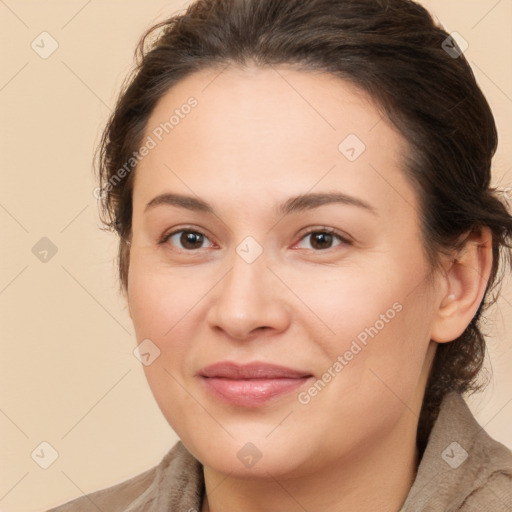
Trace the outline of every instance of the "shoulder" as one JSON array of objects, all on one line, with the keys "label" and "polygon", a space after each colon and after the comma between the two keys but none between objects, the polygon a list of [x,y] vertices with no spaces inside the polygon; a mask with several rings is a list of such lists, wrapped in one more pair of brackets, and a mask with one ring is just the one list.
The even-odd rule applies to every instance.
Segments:
[{"label": "shoulder", "polygon": [[490,437],[478,423],[460,394],[451,393],[444,398],[437,420],[433,427],[414,482],[401,512],[424,510],[435,512],[512,512],[512,451],[502,444]]},{"label": "shoulder", "polygon": [[100,510],[106,512],[145,512],[150,507],[167,499],[181,504],[190,503],[195,503],[200,499],[202,487],[202,475],[200,463],[187,451],[182,442],[178,441],[164,457],[159,464],[129,479],[110,487],[102,489],[80,497],[47,511],[48,512],[96,512]]},{"label": "shoulder", "polygon": [[[512,451],[504,445],[489,436],[483,427],[479,425],[460,395],[449,399],[454,404],[453,408],[460,409],[457,415],[461,442],[465,444],[466,448],[459,467],[449,468],[454,474],[457,485],[453,487],[459,491],[453,499],[455,510],[462,512],[483,512],[487,511],[498,512],[512,512]],[[455,404],[460,401],[460,406]]]},{"label": "shoulder", "polygon": [[115,485],[77,498],[50,510],[46,512],[97,512],[102,509],[106,512],[119,512],[123,511],[132,503],[150,489],[155,477],[157,465],[148,470],[125,481]]},{"label": "shoulder", "polygon": [[460,508],[460,512],[510,512],[512,509],[512,475],[500,471],[496,471],[480,482],[476,481],[474,490],[465,498]]}]

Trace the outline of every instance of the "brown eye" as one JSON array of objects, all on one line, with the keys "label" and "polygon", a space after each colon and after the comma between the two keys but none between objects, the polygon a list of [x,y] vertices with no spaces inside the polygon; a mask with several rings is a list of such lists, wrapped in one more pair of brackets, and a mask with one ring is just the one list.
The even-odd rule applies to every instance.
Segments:
[{"label": "brown eye", "polygon": [[350,243],[345,238],[331,230],[323,229],[317,229],[317,230],[308,232],[302,237],[301,241],[305,240],[310,239],[310,247],[303,247],[301,248],[320,250],[318,251],[329,249],[333,247],[333,242],[337,239],[341,243],[335,244],[337,245],[346,244]]},{"label": "brown eye", "polygon": [[174,245],[181,249],[188,250],[194,250],[203,248],[203,244],[208,238],[203,234],[199,232],[191,230],[180,230],[172,233],[165,237],[164,242],[168,242],[173,241],[172,245]]}]

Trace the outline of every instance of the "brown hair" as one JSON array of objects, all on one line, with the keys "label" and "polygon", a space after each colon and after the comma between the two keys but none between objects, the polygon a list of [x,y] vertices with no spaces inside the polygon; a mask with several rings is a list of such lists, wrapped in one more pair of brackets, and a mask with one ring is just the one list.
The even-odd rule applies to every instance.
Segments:
[{"label": "brown hair", "polygon": [[[327,72],[351,82],[368,93],[383,110],[409,143],[407,173],[419,196],[426,255],[435,270],[441,252],[463,246],[461,236],[486,225],[493,233],[493,265],[485,296],[474,318],[459,339],[438,346],[426,391],[418,431],[418,447],[423,449],[443,396],[449,391],[468,392],[478,388],[476,377],[482,366],[485,353],[485,341],[479,322],[482,311],[498,298],[492,292],[501,281],[498,272],[503,260],[510,264],[510,239],[512,235],[512,218],[491,185],[491,160],[497,147],[497,134],[492,112],[476,82],[470,67],[457,45],[420,4],[407,0],[196,0],[184,12],[155,25],[142,36],[136,51],[137,65],[125,83],[113,113],[104,131],[98,153],[98,167],[104,223],[120,235],[119,266],[121,291],[126,293],[132,216],[132,196],[134,172],[125,172],[119,181],[119,173],[139,147],[147,121],[158,100],[179,80],[201,69],[254,63],[260,66],[287,64],[301,70]],[[151,45],[146,43],[157,33]]]}]

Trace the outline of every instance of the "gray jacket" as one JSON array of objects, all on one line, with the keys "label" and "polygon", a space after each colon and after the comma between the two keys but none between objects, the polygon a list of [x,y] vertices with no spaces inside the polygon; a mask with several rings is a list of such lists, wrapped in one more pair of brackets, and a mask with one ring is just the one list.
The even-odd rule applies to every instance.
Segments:
[{"label": "gray jacket", "polygon": [[[461,396],[451,392],[444,399],[437,419],[433,427],[414,482],[400,512],[512,512],[512,452],[502,444],[492,439],[477,422]],[[200,512],[204,490],[204,482],[201,464],[188,451],[180,440],[175,444],[158,465],[128,480],[113,486],[76,499],[46,512],[149,512]]]}]

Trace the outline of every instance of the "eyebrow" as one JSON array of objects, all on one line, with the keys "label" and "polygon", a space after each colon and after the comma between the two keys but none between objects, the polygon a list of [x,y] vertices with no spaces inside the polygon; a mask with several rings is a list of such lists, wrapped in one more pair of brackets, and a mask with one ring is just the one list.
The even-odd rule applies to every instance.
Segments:
[{"label": "eyebrow", "polygon": [[[288,199],[277,207],[275,211],[277,215],[287,215],[297,212],[317,208],[329,204],[339,204],[355,206],[368,211],[373,214],[377,215],[376,209],[371,205],[362,199],[339,192],[330,192],[325,193],[309,193],[296,196]],[[147,203],[144,211],[146,212],[160,205],[168,205],[183,208],[192,211],[201,212],[214,215],[215,213],[214,209],[210,204],[203,200],[196,197],[173,193],[165,193],[157,196]]]}]

